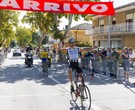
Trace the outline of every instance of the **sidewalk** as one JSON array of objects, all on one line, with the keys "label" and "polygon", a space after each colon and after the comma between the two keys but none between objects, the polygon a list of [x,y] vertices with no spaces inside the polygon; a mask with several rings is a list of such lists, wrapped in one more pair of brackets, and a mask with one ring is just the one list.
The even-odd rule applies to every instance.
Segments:
[{"label": "sidewalk", "polygon": [[[104,79],[108,79],[119,83],[127,83],[122,80],[124,79],[124,74],[123,67],[119,67],[119,74],[118,72],[119,76],[118,78],[114,78],[110,77],[109,73],[108,71],[106,75],[105,75],[100,71],[99,73],[95,73],[95,76],[98,76],[103,78]],[[135,83],[135,79],[134,68],[130,68],[129,81],[130,82],[127,82],[128,85],[131,85],[135,87],[135,84],[132,83]],[[91,74],[92,72],[85,69],[83,69],[84,73],[87,74]]]}]

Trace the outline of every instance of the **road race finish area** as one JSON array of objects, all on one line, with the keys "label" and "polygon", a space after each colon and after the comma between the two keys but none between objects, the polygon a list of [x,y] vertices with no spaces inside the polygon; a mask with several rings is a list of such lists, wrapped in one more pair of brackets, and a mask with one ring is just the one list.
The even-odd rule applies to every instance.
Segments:
[{"label": "road race finish area", "polygon": [[63,13],[80,14],[91,14],[110,15],[114,15],[115,13],[113,5],[113,2],[87,2],[71,1],[66,1],[62,0],[64,1],[48,0],[0,0],[0,9],[18,10],[20,10],[35,11],[48,12],[52,12]]}]

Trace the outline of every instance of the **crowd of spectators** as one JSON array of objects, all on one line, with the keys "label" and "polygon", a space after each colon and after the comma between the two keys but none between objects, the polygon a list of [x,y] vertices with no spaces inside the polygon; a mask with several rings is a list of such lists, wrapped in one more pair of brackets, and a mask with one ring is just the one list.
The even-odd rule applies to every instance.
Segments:
[{"label": "crowd of spectators", "polygon": [[129,81],[129,71],[130,67],[134,68],[135,54],[133,51],[133,50],[130,46],[129,48],[125,47],[122,49],[116,49],[116,47],[108,47],[107,49],[103,48],[94,47],[90,47],[89,50],[87,50],[81,53],[82,54],[81,57],[81,61],[82,67],[90,70],[93,72],[99,73],[103,73],[104,75],[109,74],[111,78],[112,77],[117,78],[119,77],[119,67],[122,66],[124,71],[124,80]]},{"label": "crowd of spectators", "polygon": [[[124,76],[124,80],[128,81],[129,79],[129,75],[130,75],[129,71],[130,67],[133,68],[134,68],[135,54],[133,51],[133,50],[130,46],[129,48],[125,47],[122,49],[118,49],[115,47],[109,47],[106,49],[102,47],[102,49],[96,46],[94,47],[90,47],[85,49],[81,49],[80,52],[81,65],[83,69],[86,69],[94,73],[100,73],[106,75],[110,75],[110,77],[117,78],[119,77],[119,67],[123,67],[124,72],[123,75]],[[58,52],[61,53],[59,55],[61,62],[64,58],[65,61],[66,53],[65,51],[66,50]]]}]

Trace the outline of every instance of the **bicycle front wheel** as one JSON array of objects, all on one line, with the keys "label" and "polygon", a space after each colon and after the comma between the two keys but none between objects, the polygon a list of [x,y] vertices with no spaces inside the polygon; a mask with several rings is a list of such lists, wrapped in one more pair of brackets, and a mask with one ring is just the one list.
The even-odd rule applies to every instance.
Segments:
[{"label": "bicycle front wheel", "polygon": [[46,64],[44,64],[43,69],[43,74],[46,76],[48,76],[48,65]]},{"label": "bicycle front wheel", "polygon": [[80,95],[82,107],[86,109],[84,110],[90,110],[91,108],[91,96],[89,88],[85,85],[83,86],[84,88],[82,92],[81,93],[81,97]]}]

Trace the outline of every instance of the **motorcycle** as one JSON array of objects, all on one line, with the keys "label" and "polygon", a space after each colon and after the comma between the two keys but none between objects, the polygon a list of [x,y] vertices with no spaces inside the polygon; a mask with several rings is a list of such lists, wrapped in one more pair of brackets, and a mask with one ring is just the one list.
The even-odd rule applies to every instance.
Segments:
[{"label": "motorcycle", "polygon": [[33,55],[32,54],[28,54],[24,56],[26,56],[26,58],[25,61],[26,59],[25,64],[29,67],[31,67],[33,64]]}]

